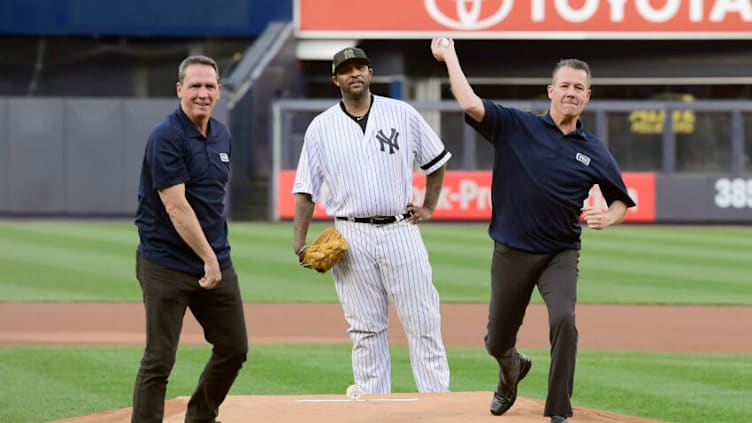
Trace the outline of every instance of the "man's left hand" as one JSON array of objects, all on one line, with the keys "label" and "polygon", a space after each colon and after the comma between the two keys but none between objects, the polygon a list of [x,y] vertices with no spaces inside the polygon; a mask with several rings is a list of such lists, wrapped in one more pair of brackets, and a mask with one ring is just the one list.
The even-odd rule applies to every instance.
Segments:
[{"label": "man's left hand", "polygon": [[433,210],[428,208],[416,206],[410,203],[407,206],[405,210],[412,215],[407,219],[410,223],[417,224],[431,220],[433,215]]},{"label": "man's left hand", "polygon": [[205,289],[212,289],[221,282],[222,277],[220,268],[218,262],[212,264],[208,263],[205,263],[204,268],[204,275],[198,281],[200,286]]},{"label": "man's left hand", "polygon": [[589,229],[600,230],[604,229],[614,223],[610,221],[608,214],[599,208],[589,207],[582,207],[582,217]]}]

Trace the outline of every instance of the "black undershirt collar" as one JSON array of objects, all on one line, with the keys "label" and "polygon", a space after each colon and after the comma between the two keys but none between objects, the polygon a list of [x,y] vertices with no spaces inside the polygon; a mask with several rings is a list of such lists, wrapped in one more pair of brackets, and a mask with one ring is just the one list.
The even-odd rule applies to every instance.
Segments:
[{"label": "black undershirt collar", "polygon": [[358,117],[351,114],[347,111],[343,101],[341,100],[339,104],[344,113],[352,119],[357,123],[358,123],[364,133],[365,133],[367,121],[369,116],[371,107],[374,101],[374,97],[371,93],[371,99],[368,110],[363,116]]}]

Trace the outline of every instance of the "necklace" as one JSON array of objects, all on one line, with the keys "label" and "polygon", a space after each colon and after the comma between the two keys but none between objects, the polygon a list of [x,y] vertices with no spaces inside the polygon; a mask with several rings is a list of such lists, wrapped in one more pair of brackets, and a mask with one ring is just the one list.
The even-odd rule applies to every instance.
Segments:
[{"label": "necklace", "polygon": [[339,104],[343,112],[357,122],[361,122],[367,118],[370,112],[371,104],[372,106],[374,98],[375,97],[371,96],[371,103],[362,115],[359,116],[354,114],[347,110],[347,108],[343,100],[341,100]]}]

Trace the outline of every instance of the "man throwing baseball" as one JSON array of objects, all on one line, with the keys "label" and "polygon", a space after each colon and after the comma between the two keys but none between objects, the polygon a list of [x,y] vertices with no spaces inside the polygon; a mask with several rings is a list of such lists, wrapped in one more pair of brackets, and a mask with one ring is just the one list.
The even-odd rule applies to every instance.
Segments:
[{"label": "man throwing baseball", "polygon": [[[629,207],[636,205],[628,194],[617,164],[602,142],[584,129],[579,117],[590,98],[590,68],[585,62],[575,59],[562,60],[554,68],[551,82],[547,87],[550,106],[547,114],[541,116],[506,107],[478,97],[469,84],[461,67],[452,41],[443,44],[435,38],[430,46],[434,57],[446,64],[453,94],[466,115],[466,121],[494,146],[494,162],[492,180],[492,214],[489,233],[495,243],[491,268],[491,294],[485,347],[499,364],[499,380],[490,407],[491,414],[502,415],[513,405],[517,395],[517,386],[531,368],[531,360],[516,350],[516,338],[533,290],[537,286],[548,310],[551,348],[551,361],[544,415],[551,416],[551,423],[565,423],[572,414],[571,399],[574,377],[578,334],[575,324],[575,311],[581,229],[579,219],[581,212],[589,228],[599,230],[622,222]],[[582,206],[593,184],[598,184],[609,206],[607,211]]]},{"label": "man throwing baseball", "polygon": [[[388,334],[388,306],[391,301],[407,335],[413,374],[419,392],[448,392],[450,375],[442,336],[438,294],[432,282],[432,268],[417,224],[430,220],[439,198],[446,164],[451,156],[437,136],[415,109],[403,102],[371,94],[370,83],[373,71],[366,53],[358,48],[345,48],[333,56],[332,81],[340,89],[342,100],[314,118],[306,131],[293,189],[297,199],[294,221],[294,251],[303,260],[307,234],[315,203],[321,200],[324,183],[328,186],[326,212],[335,218],[335,226],[347,242],[348,250],[332,270],[335,287],[349,327],[348,333],[353,343],[352,362],[355,383],[366,393],[383,394],[391,392]],[[427,174],[425,197],[421,206],[411,204],[413,172],[415,163]]]}]

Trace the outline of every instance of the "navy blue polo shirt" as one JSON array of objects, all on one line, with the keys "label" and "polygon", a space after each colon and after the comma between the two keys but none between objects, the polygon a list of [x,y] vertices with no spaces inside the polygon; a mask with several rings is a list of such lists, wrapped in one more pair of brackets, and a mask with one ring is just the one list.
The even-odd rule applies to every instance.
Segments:
[{"label": "navy blue polo shirt", "polygon": [[143,257],[160,265],[199,276],[204,274],[204,263],[183,240],[174,227],[158,194],[158,189],[185,183],[186,199],[194,211],[207,239],[217,256],[221,269],[232,266],[226,219],[224,212],[224,202],[230,167],[230,135],[228,129],[212,117],[208,125],[207,138],[202,135],[179,106],[176,111],[166,117],[153,128],[147,140],[139,187],[139,204],[135,220],[140,238],[138,250]]},{"label": "navy blue polo shirt", "polygon": [[608,204],[621,199],[629,208],[635,205],[628,194],[617,163],[601,141],[583,129],[579,120],[576,131],[564,135],[548,114],[541,116],[511,108],[507,108],[487,100],[483,100],[485,111],[483,121],[479,123],[466,114],[465,120],[495,147],[492,183],[492,215],[489,231],[491,238],[508,246],[536,253],[553,253],[568,249],[579,249],[581,229],[579,218],[585,200],[593,184],[598,184]]}]

